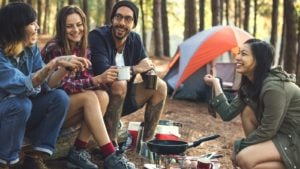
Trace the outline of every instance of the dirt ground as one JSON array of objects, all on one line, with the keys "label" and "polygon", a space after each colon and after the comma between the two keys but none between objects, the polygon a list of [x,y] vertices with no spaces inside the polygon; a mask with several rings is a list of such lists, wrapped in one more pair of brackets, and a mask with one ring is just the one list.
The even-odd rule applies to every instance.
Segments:
[{"label": "dirt ground", "polygon": [[[233,143],[235,139],[243,137],[240,119],[238,118],[230,122],[223,122],[220,117],[215,118],[209,115],[207,109],[207,103],[184,101],[186,100],[173,100],[168,97],[166,104],[165,110],[161,118],[175,121],[183,124],[184,125],[180,128],[181,140],[189,142],[192,142],[202,137],[219,133],[220,137],[214,140],[202,143],[200,146],[193,148],[188,149],[185,153],[188,156],[199,156],[213,152],[216,152],[223,155],[224,157],[218,159],[221,165],[221,169],[231,169],[232,167],[230,159],[231,152]],[[157,67],[158,72],[159,76],[163,77],[167,70],[167,66],[170,61],[170,58],[165,58],[161,59],[153,59]],[[130,161],[134,162],[139,169],[142,169],[145,161],[136,154],[134,150],[130,150],[126,152],[126,154]],[[122,118],[125,128],[130,121],[143,121],[143,112],[144,111],[140,110],[128,116]],[[58,159],[56,160],[49,160],[47,163],[51,169],[65,169],[66,165],[64,159]],[[93,161],[99,164],[99,166],[102,166],[102,160],[96,157],[93,157]],[[43,45],[45,41],[42,41],[41,45]]]}]

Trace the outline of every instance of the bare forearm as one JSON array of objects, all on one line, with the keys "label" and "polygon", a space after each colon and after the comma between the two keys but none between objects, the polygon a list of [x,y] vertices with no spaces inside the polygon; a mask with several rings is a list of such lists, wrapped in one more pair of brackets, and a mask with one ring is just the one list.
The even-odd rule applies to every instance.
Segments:
[{"label": "bare forearm", "polygon": [[61,67],[60,66],[57,70],[52,73],[48,80],[48,83],[49,87],[53,88],[58,86],[60,82],[66,74],[68,72],[64,69],[66,68]]},{"label": "bare forearm", "polygon": [[53,62],[49,62],[49,63],[34,74],[32,78],[32,83],[34,87],[41,85],[52,72],[55,66],[55,63]]}]

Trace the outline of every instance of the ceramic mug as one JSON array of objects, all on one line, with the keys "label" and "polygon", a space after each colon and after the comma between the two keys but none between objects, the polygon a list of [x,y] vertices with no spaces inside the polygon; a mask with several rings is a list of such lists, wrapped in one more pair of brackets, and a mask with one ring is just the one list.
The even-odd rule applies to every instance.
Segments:
[{"label": "ceramic mug", "polygon": [[129,80],[130,78],[130,66],[120,66],[122,67],[118,67],[118,80]]},{"label": "ceramic mug", "polygon": [[197,169],[213,169],[213,165],[209,159],[199,159],[197,165]]}]

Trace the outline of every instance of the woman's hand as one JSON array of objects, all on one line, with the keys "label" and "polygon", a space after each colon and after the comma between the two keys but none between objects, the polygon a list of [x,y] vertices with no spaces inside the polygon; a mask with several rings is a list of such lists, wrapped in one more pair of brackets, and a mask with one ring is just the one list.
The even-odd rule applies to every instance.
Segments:
[{"label": "woman's hand", "polygon": [[74,55],[66,55],[68,56],[63,56],[57,57],[52,61],[55,63],[55,67],[64,67],[66,70],[70,71],[74,71],[74,72],[78,71],[82,71],[91,66],[91,62],[87,59],[82,57],[78,57]]},{"label": "woman's hand", "polygon": [[219,78],[216,78],[210,74],[206,74],[203,79],[206,84],[210,86],[212,86],[216,83],[219,83]]},{"label": "woman's hand", "polygon": [[93,84],[97,86],[101,84],[111,83],[117,79],[118,74],[118,70],[116,66],[111,66],[111,67],[101,74],[93,77],[92,80]]}]

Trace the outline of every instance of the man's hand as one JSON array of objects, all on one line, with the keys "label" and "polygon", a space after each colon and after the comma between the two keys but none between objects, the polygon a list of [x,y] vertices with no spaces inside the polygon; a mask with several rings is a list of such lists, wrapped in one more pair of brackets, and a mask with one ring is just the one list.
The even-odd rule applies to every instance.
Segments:
[{"label": "man's hand", "polygon": [[142,60],[137,65],[133,66],[133,69],[134,73],[142,73],[147,71],[151,69],[154,69],[154,65],[152,61],[148,58],[146,58]]},{"label": "man's hand", "polygon": [[102,84],[111,83],[117,79],[118,74],[118,70],[116,66],[111,66],[111,67],[101,74],[94,77],[92,79],[93,84],[97,86],[98,85]]}]

